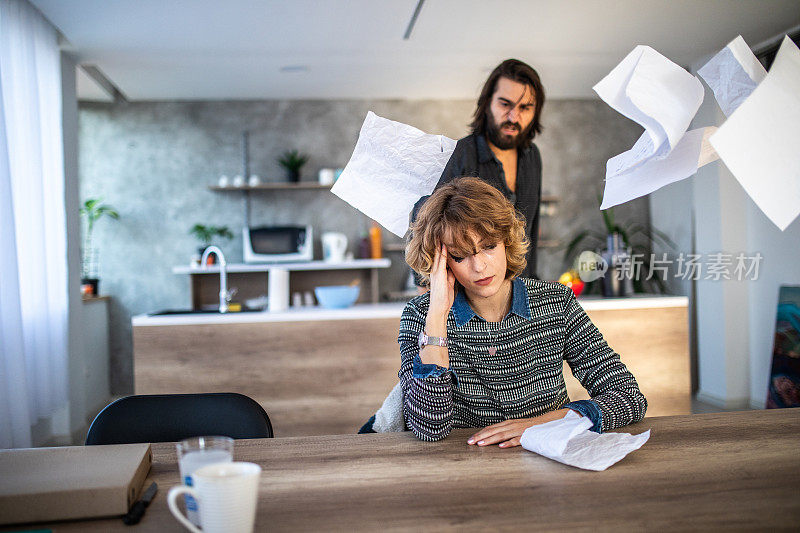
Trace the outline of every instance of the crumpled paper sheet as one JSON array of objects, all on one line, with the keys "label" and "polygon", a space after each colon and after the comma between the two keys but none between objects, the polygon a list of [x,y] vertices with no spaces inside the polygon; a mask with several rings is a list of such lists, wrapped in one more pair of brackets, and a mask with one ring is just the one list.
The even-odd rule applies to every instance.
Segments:
[{"label": "crumpled paper sheet", "polygon": [[643,126],[646,131],[630,150],[612,158],[607,163],[605,188],[601,209],[612,207],[652,192],[666,185],[690,176],[696,172],[703,138],[703,129],[685,133],[703,100],[704,90],[698,79],[650,47],[638,45],[602,80],[593,88],[601,98],[617,111]]},{"label": "crumpled paper sheet", "polygon": [[766,77],[767,73],[740,34],[702,67],[698,70],[698,74],[703,78],[712,90],[724,114],[728,117],[747,99],[761,81]]},{"label": "crumpled paper sheet", "polygon": [[456,141],[445,136],[428,134],[411,126],[383,118],[369,111],[361,129],[358,141],[350,160],[332,188],[333,193],[398,236],[404,237],[409,227],[409,216],[415,203],[423,196],[432,192],[455,148]]},{"label": "crumpled paper sheet", "polygon": [[783,232],[800,214],[800,104],[800,51],[790,38],[785,37],[769,72],[741,105],[736,109],[715,134],[710,137],[710,142],[728,168],[760,209]]},{"label": "crumpled paper sheet", "polygon": [[608,433],[600,434],[590,431],[593,422],[588,418],[579,415],[571,410],[564,418],[531,427],[525,430],[521,438],[521,445],[528,450],[565,464],[588,470],[600,471],[605,470],[645,444],[650,437],[650,429],[638,435],[623,433]]}]

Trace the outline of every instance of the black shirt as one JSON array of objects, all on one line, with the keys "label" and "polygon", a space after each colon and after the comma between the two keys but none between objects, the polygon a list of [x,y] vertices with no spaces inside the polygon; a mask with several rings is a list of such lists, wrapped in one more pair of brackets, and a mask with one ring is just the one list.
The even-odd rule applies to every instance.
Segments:
[{"label": "black shirt", "polygon": [[[536,254],[539,226],[539,210],[541,194],[541,172],[542,166],[540,152],[534,143],[518,151],[516,191],[512,192],[507,185],[502,164],[494,155],[482,134],[474,133],[457,141],[456,147],[437,184],[436,189],[456,178],[467,176],[476,176],[501,191],[523,216],[526,223],[526,233],[530,241],[530,248],[527,255],[527,267],[521,272],[522,277],[536,278]],[[412,214],[413,220],[422,204],[427,200],[428,196],[424,196],[416,204]]]}]

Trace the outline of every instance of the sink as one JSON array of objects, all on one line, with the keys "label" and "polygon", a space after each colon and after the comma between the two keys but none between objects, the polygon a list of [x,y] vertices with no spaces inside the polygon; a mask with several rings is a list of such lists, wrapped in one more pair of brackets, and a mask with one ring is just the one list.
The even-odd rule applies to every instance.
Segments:
[{"label": "sink", "polygon": [[[166,310],[163,310],[147,314],[150,316],[183,315],[198,314],[221,314],[218,309],[202,309],[198,310],[194,309],[170,309]],[[262,309],[253,309],[244,307],[239,311],[230,311],[224,314],[235,314],[253,312],[262,312]]]}]

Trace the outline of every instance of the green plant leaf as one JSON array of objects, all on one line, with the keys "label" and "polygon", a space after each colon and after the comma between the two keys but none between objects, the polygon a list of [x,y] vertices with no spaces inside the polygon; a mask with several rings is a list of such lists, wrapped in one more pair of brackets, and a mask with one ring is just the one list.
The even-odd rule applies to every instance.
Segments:
[{"label": "green plant leaf", "polygon": [[299,171],[304,164],[308,161],[308,156],[304,154],[300,154],[297,150],[291,150],[282,154],[277,160],[280,165],[290,171]]},{"label": "green plant leaf", "polygon": [[234,236],[227,226],[208,226],[197,223],[188,232],[196,237],[206,246],[210,245],[214,237],[218,236],[223,238],[230,239]]}]

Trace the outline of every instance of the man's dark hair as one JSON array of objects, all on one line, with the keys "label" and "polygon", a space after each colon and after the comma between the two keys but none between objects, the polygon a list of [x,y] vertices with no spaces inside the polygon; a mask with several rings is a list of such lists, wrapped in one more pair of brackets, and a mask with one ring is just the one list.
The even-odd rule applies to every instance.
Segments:
[{"label": "man's dark hair", "polygon": [[533,94],[535,107],[533,120],[525,138],[520,141],[525,144],[530,143],[537,133],[541,133],[542,127],[540,117],[545,100],[545,92],[538,74],[532,67],[523,62],[516,59],[507,59],[495,68],[486,81],[477,102],[477,106],[473,116],[473,120],[470,125],[473,133],[486,134],[487,128],[487,112],[496,88],[497,82],[501,77],[530,86]]}]

